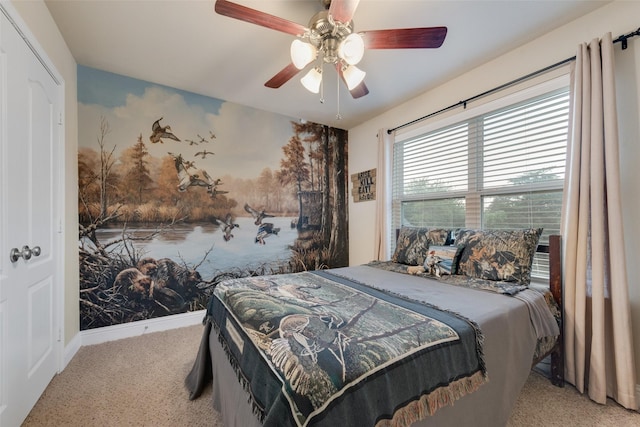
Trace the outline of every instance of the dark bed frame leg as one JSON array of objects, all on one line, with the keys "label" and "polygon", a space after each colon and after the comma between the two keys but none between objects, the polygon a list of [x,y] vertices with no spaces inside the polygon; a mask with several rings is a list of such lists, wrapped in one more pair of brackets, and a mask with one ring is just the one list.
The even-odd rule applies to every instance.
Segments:
[{"label": "dark bed frame leg", "polygon": [[551,352],[551,381],[553,385],[560,387],[564,387],[564,361],[563,350],[558,349]]},{"label": "dark bed frame leg", "polygon": [[564,345],[563,328],[564,318],[563,320],[564,310],[562,294],[563,289],[562,272],[562,262],[561,239],[560,235],[552,235],[549,239],[550,282],[550,289],[561,310],[560,335],[556,346],[551,354],[551,383],[559,387],[564,387]]}]

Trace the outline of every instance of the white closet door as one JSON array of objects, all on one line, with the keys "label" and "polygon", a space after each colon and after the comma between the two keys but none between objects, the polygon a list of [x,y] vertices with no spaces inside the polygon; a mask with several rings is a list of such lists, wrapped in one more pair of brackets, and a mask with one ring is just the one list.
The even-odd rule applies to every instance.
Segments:
[{"label": "white closet door", "polygon": [[59,220],[59,172],[56,168],[61,142],[59,137],[61,100],[59,87],[5,15],[0,12],[0,121],[0,201],[0,426],[12,427],[20,425],[57,371],[58,365],[58,323],[59,262],[60,237],[56,231]]}]

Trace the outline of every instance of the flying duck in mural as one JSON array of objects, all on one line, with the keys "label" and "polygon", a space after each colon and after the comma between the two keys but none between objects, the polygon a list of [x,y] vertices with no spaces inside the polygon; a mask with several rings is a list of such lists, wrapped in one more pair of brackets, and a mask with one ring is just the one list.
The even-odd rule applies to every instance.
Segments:
[{"label": "flying duck in mural", "polygon": [[184,160],[184,158],[182,162],[186,170],[195,168],[195,163],[194,161]]},{"label": "flying duck in mural", "polygon": [[211,196],[212,199],[215,199],[217,195],[222,194],[227,194],[228,192],[229,191],[217,190],[215,188],[210,191],[209,192]]},{"label": "flying duck in mural", "polygon": [[219,194],[227,194],[228,192],[229,191],[218,190],[217,187],[222,184],[221,179],[220,180],[219,178],[214,180],[212,186],[207,190],[211,196],[212,199],[217,198],[215,197]]},{"label": "flying duck in mural", "polygon": [[175,155],[171,153],[167,153],[174,158],[174,163],[177,171],[179,182],[178,187],[178,191],[185,192],[189,186],[196,186],[207,187],[207,191],[211,193],[213,190],[216,183],[205,170],[201,169],[198,170],[194,173],[190,173],[185,165],[181,154]]},{"label": "flying duck in mural", "polygon": [[199,157],[198,156],[202,157],[202,159],[205,159],[207,155],[212,154],[216,154],[212,152],[210,152],[205,149],[205,150],[195,153],[195,157]]},{"label": "flying duck in mural", "polygon": [[264,246],[266,243],[264,239],[272,235],[277,235],[281,228],[275,227],[273,223],[263,223],[259,226],[255,241],[255,243],[259,243]]},{"label": "flying duck in mural", "polygon": [[244,209],[249,213],[250,213],[255,220],[254,224],[256,225],[260,225],[261,224],[263,219],[267,217],[274,217],[274,215],[268,214],[264,211],[266,210],[259,211],[253,208],[246,203],[245,202]]},{"label": "flying duck in mural", "polygon": [[225,216],[224,221],[216,218],[216,222],[222,225],[223,239],[228,242],[234,237],[232,230],[237,227],[241,227],[238,224],[233,222],[233,218],[230,213]]},{"label": "flying duck in mural", "polygon": [[167,138],[172,139],[176,141],[180,141],[180,139],[173,134],[169,125],[165,126],[160,126],[160,122],[163,118],[161,118],[155,121],[152,126],[152,133],[150,136],[150,141],[153,143],[159,143],[157,142],[163,143],[162,138]]}]

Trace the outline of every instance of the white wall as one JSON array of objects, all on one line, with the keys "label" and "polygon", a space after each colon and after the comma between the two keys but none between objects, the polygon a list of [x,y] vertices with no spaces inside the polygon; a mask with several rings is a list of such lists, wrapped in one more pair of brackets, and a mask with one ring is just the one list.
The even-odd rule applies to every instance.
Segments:
[{"label": "white wall", "polygon": [[42,0],[15,0],[11,2],[40,44],[64,80],[65,84],[65,101],[64,124],[65,128],[64,143],[64,161],[65,165],[64,182],[65,201],[63,214],[65,221],[63,225],[65,254],[64,279],[64,341],[66,346],[79,332],[79,276],[78,253],[77,168],[77,90],[76,63],[50,14],[48,9]]},{"label": "white wall", "polygon": [[[377,131],[381,128],[392,128],[428,114],[575,55],[579,43],[588,42],[610,31],[614,37],[636,30],[640,24],[640,2],[615,1],[571,23],[557,29],[536,40],[466,73],[428,92],[361,125],[349,130],[349,173],[351,174],[377,167]],[[640,182],[640,133],[640,36],[630,40],[628,49],[622,52],[620,44],[616,44],[618,80],[620,87],[619,108],[621,147],[621,175],[623,192],[625,239],[635,344],[637,380],[635,384],[640,384],[640,285],[638,281],[640,274],[640,222],[634,219],[640,217],[640,199],[637,195]],[[373,250],[375,202],[354,203],[350,198],[349,244],[351,266],[364,263],[373,259]]]}]

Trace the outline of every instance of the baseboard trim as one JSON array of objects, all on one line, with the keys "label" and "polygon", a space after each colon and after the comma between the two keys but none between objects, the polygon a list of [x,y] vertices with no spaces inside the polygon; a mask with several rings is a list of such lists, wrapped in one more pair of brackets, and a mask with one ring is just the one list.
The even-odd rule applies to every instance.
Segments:
[{"label": "baseboard trim", "polygon": [[63,356],[62,365],[60,368],[59,372],[62,372],[67,366],[78,351],[82,345],[82,341],[81,334],[77,333],[65,347]]},{"label": "baseboard trim", "polygon": [[82,346],[99,344],[110,341],[142,335],[147,333],[158,332],[172,329],[200,324],[207,310],[195,311],[140,321],[87,330],[80,332]]}]

